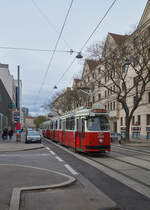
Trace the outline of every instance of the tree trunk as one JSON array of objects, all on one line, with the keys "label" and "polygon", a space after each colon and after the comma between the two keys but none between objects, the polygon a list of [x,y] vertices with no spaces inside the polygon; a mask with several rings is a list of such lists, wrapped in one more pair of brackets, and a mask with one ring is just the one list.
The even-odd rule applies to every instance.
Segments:
[{"label": "tree trunk", "polygon": [[131,118],[128,116],[126,116],[126,142],[129,142],[130,140],[130,126]]}]

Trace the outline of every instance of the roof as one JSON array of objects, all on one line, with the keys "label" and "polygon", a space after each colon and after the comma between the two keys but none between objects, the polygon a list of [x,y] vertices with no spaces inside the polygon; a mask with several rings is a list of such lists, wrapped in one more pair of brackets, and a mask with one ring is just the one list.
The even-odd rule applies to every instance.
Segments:
[{"label": "roof", "polygon": [[111,33],[108,33],[114,40],[116,43],[117,44],[119,45],[123,43],[129,36],[130,35],[123,35]]},{"label": "roof", "polygon": [[85,61],[88,65],[90,70],[94,70],[99,64],[99,61],[97,60],[90,59],[86,59]]}]

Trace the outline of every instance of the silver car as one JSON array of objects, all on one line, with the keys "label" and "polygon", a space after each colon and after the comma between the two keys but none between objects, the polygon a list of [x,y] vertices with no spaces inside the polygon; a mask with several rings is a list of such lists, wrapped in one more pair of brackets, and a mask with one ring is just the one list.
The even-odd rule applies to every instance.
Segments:
[{"label": "silver car", "polygon": [[27,131],[27,133],[25,143],[41,143],[41,136],[37,131],[31,130],[33,131]]}]

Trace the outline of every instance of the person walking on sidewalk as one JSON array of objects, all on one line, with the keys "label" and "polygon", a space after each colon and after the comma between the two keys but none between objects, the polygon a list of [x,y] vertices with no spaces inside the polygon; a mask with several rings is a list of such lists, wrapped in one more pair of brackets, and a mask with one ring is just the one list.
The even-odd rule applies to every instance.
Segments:
[{"label": "person walking on sidewalk", "polygon": [[9,139],[10,140],[11,140],[13,135],[13,129],[12,128],[8,131]]},{"label": "person walking on sidewalk", "polygon": [[3,130],[2,136],[3,140],[7,140],[8,138],[8,129],[6,128],[4,129]]},{"label": "person walking on sidewalk", "polygon": [[118,142],[120,146],[121,144],[121,134],[119,132],[118,137]]}]

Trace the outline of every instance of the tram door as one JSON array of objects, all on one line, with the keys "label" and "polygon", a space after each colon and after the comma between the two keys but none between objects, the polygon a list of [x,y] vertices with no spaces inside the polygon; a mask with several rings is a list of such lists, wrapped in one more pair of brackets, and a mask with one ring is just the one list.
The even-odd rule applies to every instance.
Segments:
[{"label": "tram door", "polygon": [[77,122],[77,135],[76,139],[77,137],[76,145],[78,149],[82,151],[83,149],[84,142],[85,132],[85,119],[81,118],[78,118],[76,124]]}]

